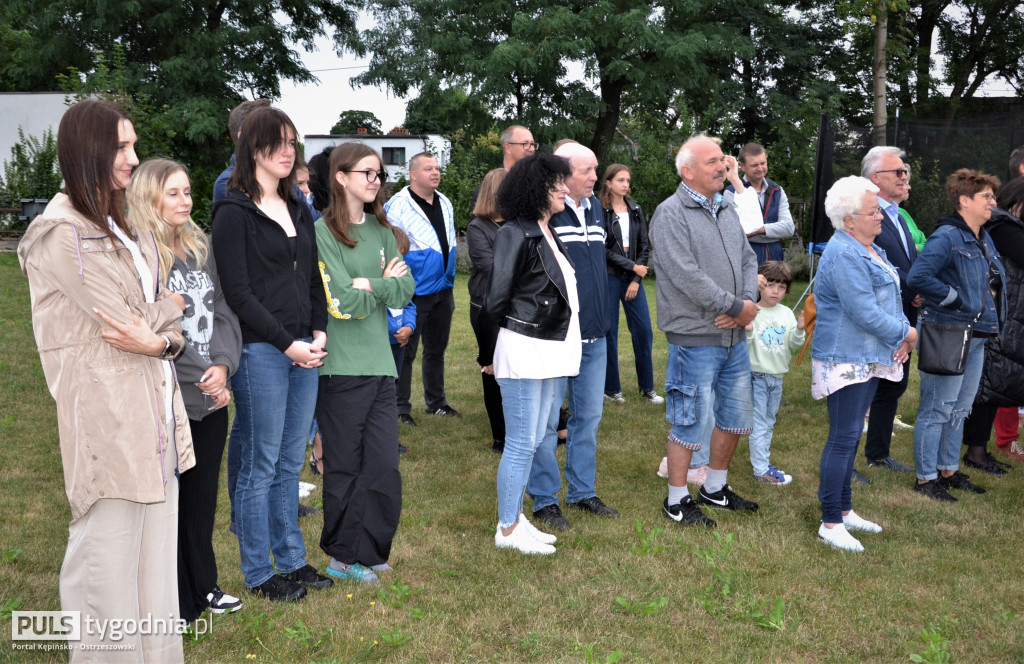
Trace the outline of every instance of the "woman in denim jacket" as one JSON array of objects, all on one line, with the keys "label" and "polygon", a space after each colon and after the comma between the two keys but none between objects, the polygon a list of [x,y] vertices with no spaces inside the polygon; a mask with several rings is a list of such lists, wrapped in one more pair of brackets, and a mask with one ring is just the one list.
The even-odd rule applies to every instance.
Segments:
[{"label": "woman in denim jacket", "polygon": [[878,188],[865,178],[850,176],[836,182],[826,196],[825,209],[836,230],[824,251],[816,279],[817,322],[812,349],[812,395],[816,400],[827,396],[830,430],[821,456],[819,493],[822,515],[819,538],[830,546],[849,551],[863,551],[863,546],[848,531],[882,532],[879,525],[861,518],[852,510],[851,477],[864,417],[880,379],[901,380],[904,361],[916,343],[917,335],[902,312],[898,273],[873,241],[881,231],[882,215],[876,195]]},{"label": "woman in denim jacket", "polygon": [[990,218],[999,184],[998,178],[967,169],[959,169],[947,180],[947,194],[956,212],[939,220],[936,229],[908,275],[908,285],[925,299],[921,314],[921,321],[945,323],[974,323],[974,333],[963,375],[946,376],[920,372],[921,396],[914,436],[914,447],[917,482],[913,489],[939,501],[956,501],[947,489],[956,488],[983,494],[985,490],[971,483],[968,476],[958,471],[964,420],[970,412],[982,372],[986,339],[997,336],[1005,303],[1002,287],[1003,268],[992,240],[982,227]]}]

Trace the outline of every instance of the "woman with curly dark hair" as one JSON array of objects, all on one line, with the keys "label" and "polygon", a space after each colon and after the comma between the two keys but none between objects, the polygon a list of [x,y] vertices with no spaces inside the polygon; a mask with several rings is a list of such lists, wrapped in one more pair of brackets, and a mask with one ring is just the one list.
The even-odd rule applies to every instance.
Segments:
[{"label": "woman with curly dark hair", "polygon": [[565,158],[543,154],[525,157],[514,165],[497,192],[498,209],[505,222],[495,238],[493,265],[480,316],[480,362],[485,373],[493,373],[501,389],[505,426],[505,446],[497,474],[498,524],[494,543],[500,548],[512,548],[527,554],[554,554],[556,537],[536,529],[522,513],[523,496],[532,466],[534,453],[543,440],[554,441],[561,403],[566,389],[567,377],[578,374],[582,351],[575,275],[564,246],[547,226],[551,216],[561,211],[568,191],[564,180],[572,174]]}]

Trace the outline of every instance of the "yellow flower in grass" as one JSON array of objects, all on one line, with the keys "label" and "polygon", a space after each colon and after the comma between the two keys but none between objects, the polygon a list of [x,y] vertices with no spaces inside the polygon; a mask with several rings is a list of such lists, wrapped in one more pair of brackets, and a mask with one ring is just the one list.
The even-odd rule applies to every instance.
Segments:
[{"label": "yellow flower in grass", "polygon": [[351,599],[353,597],[353,593],[349,593],[345,596],[349,599]]}]

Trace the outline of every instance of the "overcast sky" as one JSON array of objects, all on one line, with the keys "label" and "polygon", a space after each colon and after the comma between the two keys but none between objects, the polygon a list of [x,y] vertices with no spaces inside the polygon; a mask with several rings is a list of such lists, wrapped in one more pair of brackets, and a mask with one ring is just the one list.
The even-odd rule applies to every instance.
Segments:
[{"label": "overcast sky", "polygon": [[[354,88],[349,84],[350,79],[366,70],[369,61],[350,54],[340,58],[333,52],[331,39],[321,38],[316,41],[317,52],[305,53],[299,44],[293,45],[305,64],[319,80],[318,84],[298,85],[291,81],[281,80],[281,99],[278,104],[289,116],[301,134],[326,134],[337,120],[340,113],[345,110],[364,110],[373,112],[381,121],[382,130],[386,132],[395,127],[401,127],[404,120],[407,100],[389,96],[384,90],[369,86]],[[356,24],[360,31],[372,26],[372,19],[361,12]],[[414,90],[410,97],[417,96]]]}]

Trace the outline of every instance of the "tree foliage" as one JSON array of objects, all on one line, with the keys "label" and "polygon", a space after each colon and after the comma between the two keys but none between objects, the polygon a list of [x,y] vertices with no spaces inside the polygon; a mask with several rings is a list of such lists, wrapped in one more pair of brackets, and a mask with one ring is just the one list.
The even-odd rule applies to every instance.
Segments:
[{"label": "tree foliage", "polygon": [[341,113],[338,121],[334,124],[330,130],[330,134],[354,134],[360,129],[366,129],[369,134],[380,134],[382,130],[381,122],[373,112],[361,110],[346,110]]},{"label": "tree foliage", "polygon": [[[11,149],[10,159],[3,162],[3,173],[0,177],[0,207],[13,208],[20,207],[22,199],[34,199],[47,200],[60,190],[61,178],[57,165],[56,138],[51,130],[45,131],[41,137],[27,136],[19,127],[18,132],[19,140]],[[16,215],[4,215],[0,220],[0,228],[16,228],[20,226]]]},{"label": "tree foliage", "polygon": [[422,89],[418,97],[408,102],[404,125],[411,133],[453,135],[460,130],[471,137],[487,133],[496,124],[493,116],[480,98],[469,94],[463,88],[440,88],[436,82],[431,82]]},{"label": "tree foliage", "polygon": [[294,49],[295,44],[312,51],[314,38],[331,35],[338,50],[355,32],[355,0],[154,0],[6,0],[0,7],[0,42],[5,56],[0,59],[0,89],[19,91],[54,90],[60,74],[75,75],[85,92],[103,92],[96,74],[99,63],[118,45],[124,57],[118,84],[130,99],[141,100],[158,118],[153,119],[165,128],[171,154],[187,163],[193,170],[220,171],[232,149],[226,129],[229,110],[246,98],[279,98],[281,78],[305,83],[315,80]]}]

